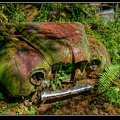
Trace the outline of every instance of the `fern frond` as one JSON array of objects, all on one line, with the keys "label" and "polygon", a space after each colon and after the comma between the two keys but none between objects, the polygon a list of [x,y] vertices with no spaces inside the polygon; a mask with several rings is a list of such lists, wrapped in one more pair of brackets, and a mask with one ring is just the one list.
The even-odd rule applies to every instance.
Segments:
[{"label": "fern frond", "polygon": [[120,73],[120,64],[117,64],[115,65],[112,64],[108,66],[105,70],[105,72],[103,72],[99,79],[98,84],[98,90],[97,88],[98,92],[100,92],[106,90],[113,82],[119,75]]}]

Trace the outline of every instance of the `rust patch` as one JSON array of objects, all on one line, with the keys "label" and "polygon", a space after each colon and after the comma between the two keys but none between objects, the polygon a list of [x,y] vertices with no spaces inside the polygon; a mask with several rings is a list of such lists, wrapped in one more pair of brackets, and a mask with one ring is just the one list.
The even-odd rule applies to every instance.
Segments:
[{"label": "rust patch", "polygon": [[[16,45],[16,51],[15,59],[18,65],[19,70],[22,75],[28,77],[32,68],[33,67],[38,63],[43,61],[43,58],[41,54],[40,54],[35,50],[31,47],[26,45],[26,44],[21,42],[21,43]],[[17,48],[18,45],[20,47]]]},{"label": "rust patch", "polygon": [[80,29],[78,29],[78,28],[75,24],[67,22],[68,23],[64,23],[50,22],[43,22],[39,23],[35,22],[30,23],[32,22],[28,23],[27,22],[27,26],[28,30],[26,31],[30,32],[32,31],[33,33],[33,31],[37,33],[35,34],[44,34],[45,37],[60,39],[64,38],[68,40],[73,42],[74,43],[78,42],[79,39],[80,41],[80,37],[82,34]]},{"label": "rust patch", "polygon": [[[26,32],[29,33],[35,33],[35,38],[36,36],[38,41],[39,41],[47,47],[50,51],[51,52],[55,62],[61,62],[59,61],[70,63],[72,63],[72,59],[75,59],[75,62],[80,62],[78,61],[86,60],[87,59],[84,47],[85,45],[83,44],[87,44],[84,37],[85,37],[84,31],[83,27],[84,28],[81,24],[75,23],[65,22],[67,23],[49,22],[30,22],[26,23],[27,27],[25,29]],[[32,40],[33,44],[35,44],[35,41],[37,40]],[[53,42],[55,41],[60,41],[58,42]],[[74,57],[74,58],[71,57],[75,56]]]},{"label": "rust patch", "polygon": [[81,48],[76,46],[72,46],[72,48],[74,56],[75,63],[86,60],[87,59],[85,54],[83,49],[82,51]]}]

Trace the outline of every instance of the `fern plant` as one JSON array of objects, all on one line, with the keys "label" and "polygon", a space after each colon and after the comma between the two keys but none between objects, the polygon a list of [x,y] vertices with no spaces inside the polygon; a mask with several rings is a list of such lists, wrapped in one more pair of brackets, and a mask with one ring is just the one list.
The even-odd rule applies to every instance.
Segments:
[{"label": "fern plant", "polygon": [[102,97],[103,100],[108,102],[108,101],[113,104],[119,106],[120,104],[120,78],[119,80],[120,76],[120,64],[117,64],[115,65],[112,64],[108,66],[100,77],[98,83],[97,93],[98,91],[100,94],[100,98]]},{"label": "fern plant", "polygon": [[[108,88],[109,88],[112,83],[116,84],[115,83],[116,78],[118,78],[120,74],[120,64],[116,64],[116,65],[111,64],[105,69],[105,73],[104,71],[103,73],[100,77],[98,83],[98,87],[97,91],[99,92],[103,92],[104,91]],[[119,86],[119,82],[117,85]]]}]

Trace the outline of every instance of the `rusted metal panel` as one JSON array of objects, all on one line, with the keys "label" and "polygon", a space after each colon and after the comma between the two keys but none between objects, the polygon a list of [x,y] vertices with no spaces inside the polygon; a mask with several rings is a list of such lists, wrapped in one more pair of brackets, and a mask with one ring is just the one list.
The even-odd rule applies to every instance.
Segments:
[{"label": "rusted metal panel", "polygon": [[[41,23],[32,22],[34,23],[26,23],[26,26],[23,33],[25,35],[30,33],[30,35],[34,35],[34,38],[32,39],[28,39],[31,36],[28,36],[27,40],[29,42],[30,42],[42,52],[44,55],[46,59],[49,63],[50,64],[56,63],[56,61],[59,62],[65,62],[72,63],[73,58],[75,62],[75,63],[84,60],[89,60],[90,54],[87,40],[85,36],[85,32],[83,27],[81,23],[69,23],[71,22],[63,23],[51,22],[43,23],[39,22]],[[49,51],[49,55],[45,55],[46,50],[47,51]],[[45,49],[43,52],[43,48]],[[68,59],[63,59],[66,58]],[[42,51],[41,49],[42,47]]]},{"label": "rusted metal panel", "polygon": [[[7,38],[6,43],[2,44],[0,51],[0,65],[1,63],[0,72],[1,70],[0,77],[0,82],[5,86],[9,93],[13,96],[26,96],[33,92],[37,90],[41,90],[43,88],[40,88],[42,84],[41,85],[37,87],[30,83],[35,79],[40,80],[41,80],[40,76],[39,74],[46,77],[45,78],[41,77],[43,78],[41,82],[46,83],[42,81],[49,81],[52,75],[51,70],[52,65],[58,63],[62,62],[63,63],[69,63],[74,65],[80,62],[90,63],[88,64],[89,66],[91,61],[95,56],[96,58],[94,59],[99,59],[100,63],[99,70],[100,72],[104,70],[105,67],[109,64],[110,64],[110,58],[106,48],[105,47],[101,42],[99,42],[95,39],[89,36],[86,36],[84,28],[82,24],[77,22],[73,23],[69,22],[62,23],[56,22],[29,22],[21,25],[15,26],[20,30],[19,35],[11,35],[10,34],[11,38]],[[32,82],[38,85],[36,81]]]}]

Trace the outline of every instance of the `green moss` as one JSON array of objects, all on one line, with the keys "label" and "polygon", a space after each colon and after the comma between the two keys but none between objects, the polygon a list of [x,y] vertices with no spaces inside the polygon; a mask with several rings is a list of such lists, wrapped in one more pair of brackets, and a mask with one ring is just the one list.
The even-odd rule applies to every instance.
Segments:
[{"label": "green moss", "polygon": [[75,22],[75,25],[77,25],[77,27],[81,29],[82,35],[81,37],[82,41],[82,46],[80,46],[81,48],[79,49],[84,49],[84,51],[88,61],[90,61],[90,53],[89,46],[89,42],[86,35],[85,30],[83,26],[80,22]]},{"label": "green moss", "polygon": [[40,62],[38,63],[33,67],[31,72],[35,71],[36,69],[43,68],[47,71],[51,68],[50,67],[46,61],[42,61],[44,62]]},{"label": "green moss", "polygon": [[6,59],[2,58],[0,61],[1,66],[0,67],[0,82],[3,84],[10,95],[15,97],[16,96],[26,96],[30,94],[30,93],[34,91],[34,87],[29,81],[29,79],[24,79],[26,78],[22,79],[24,78],[18,73],[17,68],[14,63],[14,65],[13,66],[12,61],[13,60],[9,60],[7,61]]},{"label": "green moss", "polygon": [[103,45],[100,40],[98,40],[96,41],[97,45],[102,46]]}]

